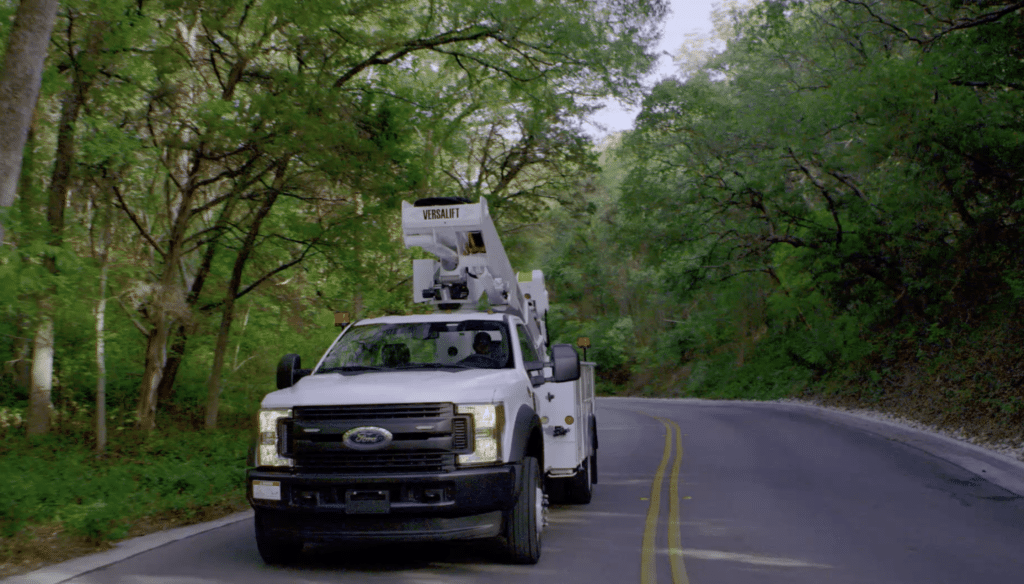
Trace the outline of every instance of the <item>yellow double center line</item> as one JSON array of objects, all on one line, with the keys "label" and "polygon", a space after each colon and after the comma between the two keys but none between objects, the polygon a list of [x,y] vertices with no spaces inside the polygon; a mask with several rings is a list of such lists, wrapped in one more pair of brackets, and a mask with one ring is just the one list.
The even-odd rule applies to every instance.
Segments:
[{"label": "yellow double center line", "polygon": [[666,430],[664,453],[653,482],[642,542],[641,569],[641,584],[656,584],[656,544],[657,526],[660,514],[661,493],[665,474],[672,451],[673,435],[675,436],[675,455],[670,476],[669,493],[668,553],[670,564],[673,584],[689,584],[682,555],[680,528],[679,489],[679,476],[683,452],[680,427],[673,421],[655,417],[665,426]]}]

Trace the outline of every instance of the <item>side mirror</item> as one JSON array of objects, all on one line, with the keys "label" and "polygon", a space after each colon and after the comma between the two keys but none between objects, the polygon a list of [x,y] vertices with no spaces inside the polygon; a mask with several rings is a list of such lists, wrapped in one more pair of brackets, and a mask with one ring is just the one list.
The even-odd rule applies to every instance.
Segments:
[{"label": "side mirror", "polygon": [[295,354],[286,354],[281,360],[277,368],[276,381],[278,389],[284,389],[293,386],[299,379],[310,374],[312,370],[306,369],[301,369],[301,360],[299,355]]},{"label": "side mirror", "polygon": [[523,364],[528,373],[532,386],[536,387],[543,384],[546,381],[544,375],[544,363],[540,361],[528,361]]},{"label": "side mirror", "polygon": [[569,344],[557,344],[552,346],[552,380],[556,382],[576,381],[580,376],[580,362],[579,357],[575,349]]}]

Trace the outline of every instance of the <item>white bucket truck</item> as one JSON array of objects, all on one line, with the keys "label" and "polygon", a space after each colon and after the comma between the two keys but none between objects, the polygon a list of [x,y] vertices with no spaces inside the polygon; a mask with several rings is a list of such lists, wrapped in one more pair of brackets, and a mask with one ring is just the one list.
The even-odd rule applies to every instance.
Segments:
[{"label": "white bucket truck", "polygon": [[588,503],[596,476],[596,422],[593,405],[593,365],[581,362],[572,345],[553,345],[549,359],[545,317],[549,302],[541,271],[533,271],[531,281],[520,283],[509,262],[483,199],[474,204],[460,199],[427,199],[403,204],[402,221],[405,246],[424,248],[438,259],[414,260],[413,294],[416,302],[434,305],[433,314],[374,318],[348,324],[312,370],[301,369],[299,355],[286,355],[278,366],[276,391],[264,397],[258,417],[258,436],[247,474],[248,498],[255,511],[255,530],[259,553],[268,564],[295,561],[306,542],[367,541],[407,541],[494,538],[510,562],[532,564],[539,560],[548,490],[558,502]]}]

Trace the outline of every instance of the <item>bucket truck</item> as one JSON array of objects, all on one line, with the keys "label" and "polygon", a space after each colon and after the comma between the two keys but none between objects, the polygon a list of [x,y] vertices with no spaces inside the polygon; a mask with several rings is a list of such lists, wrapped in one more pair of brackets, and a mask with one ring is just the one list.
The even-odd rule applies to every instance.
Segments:
[{"label": "bucket truck", "polygon": [[536,270],[523,282],[512,268],[483,198],[476,204],[461,199],[437,198],[402,203],[402,227],[405,246],[424,249],[436,258],[413,260],[413,301],[434,307],[433,313],[373,318],[341,324],[345,327],[312,369],[302,369],[298,354],[284,355],[277,369],[277,388],[263,399],[258,416],[258,432],[247,470],[247,496],[255,512],[255,534],[259,552],[266,563],[286,563],[298,559],[305,543],[360,541],[414,541],[488,538],[496,541],[507,561],[529,565],[538,561],[549,496],[561,503],[589,503],[596,478],[597,429],[593,403],[593,363],[582,363],[571,344],[549,345],[545,318],[549,300],[542,271]]}]

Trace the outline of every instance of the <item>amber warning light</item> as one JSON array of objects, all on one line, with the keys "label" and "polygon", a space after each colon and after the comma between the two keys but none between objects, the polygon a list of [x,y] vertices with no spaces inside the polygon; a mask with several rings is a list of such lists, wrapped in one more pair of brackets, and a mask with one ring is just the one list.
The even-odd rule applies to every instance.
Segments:
[{"label": "amber warning light", "polygon": [[586,361],[587,359],[587,350],[591,345],[589,337],[579,337],[577,341],[577,346],[583,349],[583,360]]},{"label": "amber warning light", "polygon": [[336,327],[342,327],[347,326],[351,322],[350,318],[349,313],[345,312],[334,312],[334,322]]}]

